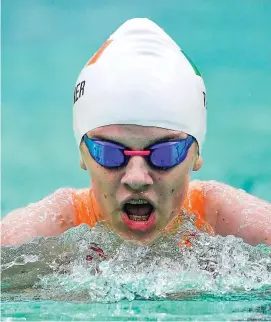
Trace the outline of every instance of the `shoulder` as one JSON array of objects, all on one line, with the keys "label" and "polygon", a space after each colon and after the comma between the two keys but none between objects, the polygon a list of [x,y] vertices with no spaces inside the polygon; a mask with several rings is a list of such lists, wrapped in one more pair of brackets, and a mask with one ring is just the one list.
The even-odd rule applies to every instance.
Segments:
[{"label": "shoulder", "polygon": [[67,188],[61,188],[44,198],[34,203],[29,204],[25,207],[14,210],[5,216],[1,224],[1,239],[2,245],[15,244],[21,244],[34,237],[39,236],[55,236],[62,233],[74,225],[74,213],[72,203],[72,194],[75,189]]},{"label": "shoulder", "polygon": [[217,227],[217,223],[220,212],[221,214],[221,209],[226,208],[223,206],[227,205],[232,204],[232,200],[237,194],[237,189],[234,188],[224,183],[213,180],[207,181],[201,181],[200,186],[201,184],[202,193],[204,201],[204,211],[206,220],[214,227]]},{"label": "shoulder", "polygon": [[225,187],[230,187],[228,186],[227,185],[214,180],[204,181],[196,180],[194,180],[189,183],[189,187],[188,191],[200,191],[206,200],[207,199],[211,197],[213,193],[218,193],[226,189],[225,188]]}]

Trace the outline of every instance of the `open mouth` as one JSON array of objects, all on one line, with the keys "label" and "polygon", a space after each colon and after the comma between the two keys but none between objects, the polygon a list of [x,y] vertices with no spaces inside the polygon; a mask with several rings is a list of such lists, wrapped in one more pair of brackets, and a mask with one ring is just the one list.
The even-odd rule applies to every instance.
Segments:
[{"label": "open mouth", "polygon": [[148,201],[141,199],[139,200],[132,200],[126,203],[123,208],[127,215],[130,220],[139,221],[147,221],[149,218],[154,208]]},{"label": "open mouth", "polygon": [[123,221],[130,229],[135,230],[139,230],[144,231],[148,229],[154,224],[155,220],[155,214],[154,207],[149,201],[142,199],[137,199],[139,200],[132,199],[125,203],[123,207],[123,211],[122,218]]}]

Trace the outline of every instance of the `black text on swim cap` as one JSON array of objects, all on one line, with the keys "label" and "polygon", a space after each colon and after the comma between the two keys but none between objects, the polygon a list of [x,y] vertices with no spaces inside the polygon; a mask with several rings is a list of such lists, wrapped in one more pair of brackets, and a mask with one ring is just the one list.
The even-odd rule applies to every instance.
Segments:
[{"label": "black text on swim cap", "polygon": [[74,104],[82,95],[83,97],[84,93],[85,81],[83,81],[79,83],[75,86],[74,93]]}]

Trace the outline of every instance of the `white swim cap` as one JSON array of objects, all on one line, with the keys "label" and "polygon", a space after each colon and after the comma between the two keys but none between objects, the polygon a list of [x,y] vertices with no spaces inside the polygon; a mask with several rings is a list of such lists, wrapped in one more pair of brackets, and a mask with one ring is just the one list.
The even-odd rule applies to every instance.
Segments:
[{"label": "white swim cap", "polygon": [[115,124],[128,124],[159,127],[172,130],[182,131],[195,137],[201,150],[206,130],[206,107],[205,101],[206,91],[203,80],[195,66],[191,63],[175,42],[158,26],[150,20],[143,18],[135,18],[127,21],[117,29],[99,51],[94,55],[81,72],[76,83],[74,94],[73,117],[73,126],[76,139],[79,146],[84,134],[89,131],[98,127]]}]

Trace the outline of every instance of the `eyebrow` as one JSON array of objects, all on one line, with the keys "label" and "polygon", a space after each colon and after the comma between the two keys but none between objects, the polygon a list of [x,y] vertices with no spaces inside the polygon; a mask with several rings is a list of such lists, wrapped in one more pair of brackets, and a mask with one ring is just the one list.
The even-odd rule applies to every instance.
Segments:
[{"label": "eyebrow", "polygon": [[[145,148],[154,144],[159,143],[166,141],[176,140],[177,139],[181,139],[180,134],[171,134],[169,135],[163,136],[156,138],[150,140],[145,146]],[[94,138],[102,140],[120,144],[126,146],[119,137],[115,137],[100,135],[93,135],[93,139]]]}]

